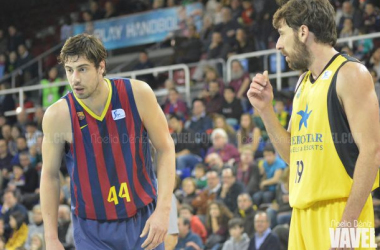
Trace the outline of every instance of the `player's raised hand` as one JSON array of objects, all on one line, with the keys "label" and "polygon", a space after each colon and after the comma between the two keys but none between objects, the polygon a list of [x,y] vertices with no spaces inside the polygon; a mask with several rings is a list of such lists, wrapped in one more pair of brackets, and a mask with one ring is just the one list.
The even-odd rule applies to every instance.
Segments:
[{"label": "player's raised hand", "polygon": [[268,71],[264,71],[264,73],[262,74],[256,74],[253,78],[249,89],[247,93],[247,96],[252,106],[259,112],[263,112],[266,108],[271,107],[272,107],[273,95],[273,90],[272,86],[269,81],[268,75]]},{"label": "player's raised hand", "polygon": [[169,220],[169,213],[162,212],[161,210],[156,209],[147,221],[140,237],[145,237],[148,233],[148,236],[141,246],[143,248],[147,250],[151,250],[156,248],[157,246],[163,242],[167,233]]}]

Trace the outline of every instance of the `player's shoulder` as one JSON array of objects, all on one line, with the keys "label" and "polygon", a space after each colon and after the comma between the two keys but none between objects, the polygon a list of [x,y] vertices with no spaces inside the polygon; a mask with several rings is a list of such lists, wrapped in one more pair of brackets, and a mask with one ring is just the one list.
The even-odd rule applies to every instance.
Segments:
[{"label": "player's shoulder", "polygon": [[340,68],[337,74],[337,86],[339,85],[344,88],[346,87],[353,88],[360,88],[373,87],[372,77],[371,76],[368,70],[364,65],[359,62],[355,61],[348,61]]},{"label": "player's shoulder", "polygon": [[43,130],[65,130],[65,129],[70,123],[70,115],[69,108],[65,99],[60,99],[49,107],[45,112],[43,120]]}]

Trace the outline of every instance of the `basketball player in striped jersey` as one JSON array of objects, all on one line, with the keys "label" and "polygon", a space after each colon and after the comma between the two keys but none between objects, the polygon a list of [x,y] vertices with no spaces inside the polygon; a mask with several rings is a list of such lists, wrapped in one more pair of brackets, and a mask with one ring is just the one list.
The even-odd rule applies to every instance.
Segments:
[{"label": "basketball player in striped jersey", "polygon": [[[293,111],[288,131],[283,128],[277,118],[272,106],[273,90],[268,78],[268,72],[256,75],[253,79],[247,94],[250,101],[263,120],[271,140],[282,157],[290,165],[290,204],[293,208],[290,230],[289,249],[303,250],[310,249],[326,250],[332,247],[330,229],[356,227],[374,227],[374,214],[371,193],[379,184],[378,170],[380,163],[380,143],[379,108],[371,76],[366,68],[355,59],[337,52],[334,48],[337,39],[334,10],[328,0],[290,0],[277,10],[272,21],[280,36],[275,47],[285,56],[291,69],[307,71],[299,78],[293,102]],[[338,244],[337,247],[351,247]]]},{"label": "basketball player in striped jersey", "polygon": [[[165,117],[158,104],[151,88],[145,83],[137,80],[118,78],[110,79],[104,78],[106,71],[106,51],[100,40],[90,35],[82,34],[68,39],[61,50],[60,59],[65,69],[67,77],[73,91],[47,109],[43,121],[44,138],[42,147],[43,151],[43,168],[41,178],[41,203],[44,222],[46,246],[48,250],[64,249],[57,236],[57,211],[59,200],[59,180],[58,176],[61,160],[64,153],[71,180],[71,202],[75,244],[77,249],[164,249],[163,243],[168,227],[174,181],[175,163],[174,146]],[[158,185],[152,164],[149,143],[149,138],[157,151],[158,159]]]}]

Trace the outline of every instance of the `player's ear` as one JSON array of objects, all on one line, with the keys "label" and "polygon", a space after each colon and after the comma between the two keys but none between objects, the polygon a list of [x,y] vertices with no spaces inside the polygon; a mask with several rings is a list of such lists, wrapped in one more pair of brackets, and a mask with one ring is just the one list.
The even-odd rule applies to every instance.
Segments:
[{"label": "player's ear", "polygon": [[306,25],[302,25],[299,27],[298,36],[300,41],[304,43],[306,43],[307,39],[309,35],[309,29]]},{"label": "player's ear", "polygon": [[106,69],[105,66],[106,68],[105,62],[103,59],[99,64],[99,70],[102,75],[104,75],[105,69]]}]

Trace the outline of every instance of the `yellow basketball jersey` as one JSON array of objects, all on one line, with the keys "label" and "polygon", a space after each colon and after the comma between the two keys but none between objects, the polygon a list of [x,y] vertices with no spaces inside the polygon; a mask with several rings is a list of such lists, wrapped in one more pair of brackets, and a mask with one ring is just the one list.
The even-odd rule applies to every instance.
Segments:
[{"label": "yellow basketball jersey", "polygon": [[[354,169],[359,152],[358,148],[354,141],[347,119],[336,92],[336,80],[338,71],[347,61],[358,61],[343,54],[337,54],[332,58],[318,78],[314,82],[310,71],[306,73],[295,95],[293,102],[293,111],[291,122],[290,177],[290,206],[302,209],[306,208],[319,201],[348,197],[352,186]],[[379,181],[378,174],[373,188],[377,188]]]}]

